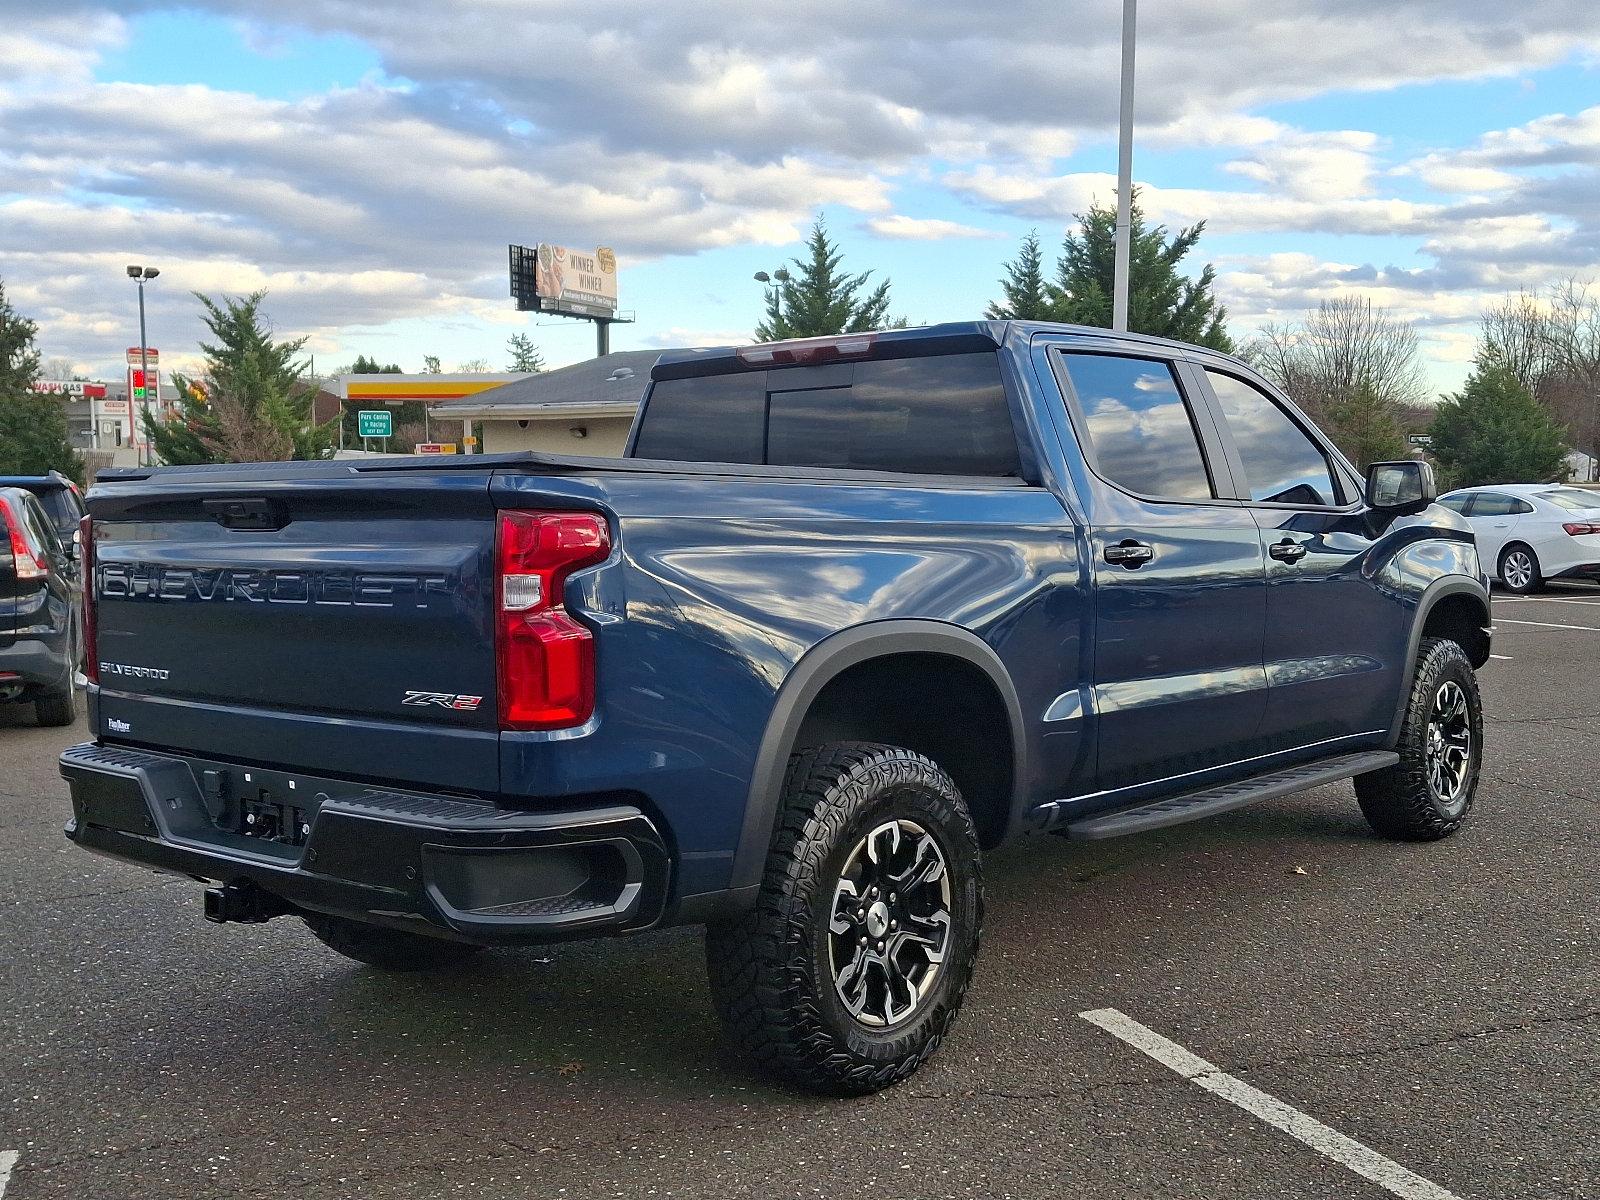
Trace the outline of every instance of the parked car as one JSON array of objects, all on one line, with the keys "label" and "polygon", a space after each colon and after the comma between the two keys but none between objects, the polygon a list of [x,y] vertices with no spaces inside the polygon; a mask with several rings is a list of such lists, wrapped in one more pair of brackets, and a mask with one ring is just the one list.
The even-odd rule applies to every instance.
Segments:
[{"label": "parked car", "polygon": [[982,920],[982,852],[1029,830],[1093,839],[1151,830],[1349,777],[1372,828],[1394,839],[1440,839],[1467,819],[1480,772],[1481,713],[1474,671],[1490,654],[1488,592],[1467,521],[1435,503],[1431,468],[1419,462],[1375,464],[1364,481],[1289,401],[1239,360],[1157,339],[1045,324],[989,322],[662,355],[622,460],[513,455],[107,471],[90,494],[92,741],[63,754],[78,845],[210,882],[205,915],[219,922],[293,915],[339,953],[389,969],[453,968],[479,948],[705,922],[712,995],[729,1036],[763,1065],[822,1092],[868,1092],[909,1076],[945,1037],[972,979]]},{"label": "parked car", "polygon": [[59,471],[52,471],[42,476],[0,476],[0,487],[18,487],[30,492],[37,497],[62,543],[75,544],[85,509],[79,487],[74,481]]},{"label": "parked car", "polygon": [[1486,564],[1494,564],[1494,575],[1507,590],[1518,593],[1536,592],[1550,579],[1600,579],[1600,492],[1553,484],[1509,484],[1454,490],[1439,499],[1442,505],[1464,515],[1477,536],[1479,553]]},{"label": "parked car", "polygon": [[76,679],[81,659],[80,578],[73,541],[63,541],[36,494],[19,487],[0,486],[0,615],[0,703],[32,703],[40,726],[72,725],[78,712]]}]

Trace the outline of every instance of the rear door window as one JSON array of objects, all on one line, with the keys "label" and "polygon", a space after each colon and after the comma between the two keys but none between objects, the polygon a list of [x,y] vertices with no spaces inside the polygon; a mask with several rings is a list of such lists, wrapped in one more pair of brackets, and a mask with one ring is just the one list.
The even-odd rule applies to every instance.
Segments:
[{"label": "rear door window", "polygon": [[1121,488],[1143,496],[1170,499],[1210,499],[1214,494],[1194,421],[1170,365],[1164,361],[1094,354],[1066,353],[1063,360],[1085,422],[1098,473]]},{"label": "rear door window", "polygon": [[1206,374],[1222,410],[1246,473],[1252,499],[1259,502],[1317,506],[1335,506],[1342,500],[1326,453],[1275,400],[1253,385],[1235,376],[1207,369]]},{"label": "rear door window", "polygon": [[642,458],[973,476],[1020,476],[1019,452],[1011,412],[995,352],[982,352],[773,369],[655,382],[642,417],[633,455]]},{"label": "rear door window", "polygon": [[1475,517],[1507,516],[1518,512],[1518,501],[1512,497],[1496,493],[1477,493],[1468,515]]}]

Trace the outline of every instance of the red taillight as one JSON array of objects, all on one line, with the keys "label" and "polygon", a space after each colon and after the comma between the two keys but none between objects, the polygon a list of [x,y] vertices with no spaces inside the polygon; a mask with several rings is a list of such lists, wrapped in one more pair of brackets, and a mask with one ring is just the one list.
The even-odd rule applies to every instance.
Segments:
[{"label": "red taillight", "polygon": [[79,551],[82,574],[82,628],[84,643],[85,666],[84,671],[89,681],[98,683],[97,631],[95,594],[96,580],[96,563],[91,516],[85,515],[79,523],[80,539]]},{"label": "red taillight", "polygon": [[23,534],[19,517],[8,500],[0,496],[0,518],[4,523],[8,532],[10,552],[14,560],[14,569],[18,580],[37,580],[47,578],[49,574],[49,562],[36,555]]},{"label": "red taillight", "polygon": [[1564,523],[1563,528],[1568,535],[1577,536],[1591,534],[1600,534],[1600,524],[1575,522]]},{"label": "red taillight", "polygon": [[603,517],[592,513],[550,513],[507,511],[500,514],[497,544],[497,647],[499,720],[501,729],[540,730],[567,728],[583,724],[593,714],[595,697],[593,633],[564,610],[563,592],[566,579],[575,571],[605,560],[610,550],[609,530]]}]

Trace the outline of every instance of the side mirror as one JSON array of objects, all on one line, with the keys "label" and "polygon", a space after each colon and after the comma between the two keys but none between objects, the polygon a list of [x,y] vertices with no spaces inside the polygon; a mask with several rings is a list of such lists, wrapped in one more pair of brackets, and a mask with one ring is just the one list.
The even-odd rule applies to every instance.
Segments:
[{"label": "side mirror", "polygon": [[1368,507],[1376,511],[1395,513],[1418,512],[1433,502],[1437,496],[1437,486],[1432,466],[1425,462],[1413,460],[1372,463],[1368,469],[1364,498]]}]

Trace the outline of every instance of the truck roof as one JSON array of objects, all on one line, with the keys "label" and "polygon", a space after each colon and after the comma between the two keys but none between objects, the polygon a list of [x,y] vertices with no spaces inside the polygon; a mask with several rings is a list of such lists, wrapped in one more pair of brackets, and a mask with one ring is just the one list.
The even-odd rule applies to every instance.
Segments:
[{"label": "truck roof", "polygon": [[885,330],[757,344],[663,350],[650,375],[653,380],[690,377],[744,370],[761,370],[773,366],[853,358],[901,358],[999,349],[1010,336],[1047,332],[1139,342],[1162,347],[1192,349],[1188,344],[1144,334],[1116,332],[1104,328],[1052,322],[1003,320],[944,322],[915,328]]}]

